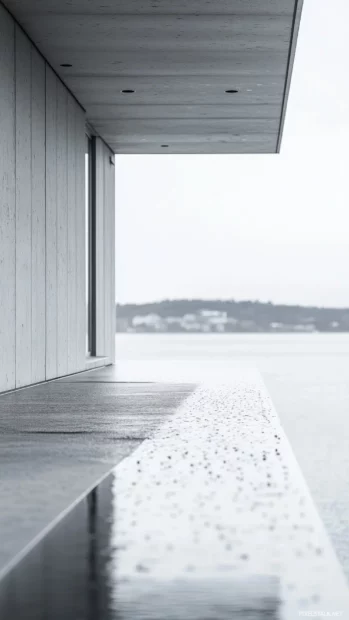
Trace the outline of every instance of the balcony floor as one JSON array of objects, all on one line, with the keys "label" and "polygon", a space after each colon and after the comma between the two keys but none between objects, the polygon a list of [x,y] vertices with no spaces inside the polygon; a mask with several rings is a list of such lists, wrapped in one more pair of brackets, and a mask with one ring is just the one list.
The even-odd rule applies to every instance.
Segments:
[{"label": "balcony floor", "polygon": [[[343,611],[342,617],[349,617],[349,599],[345,578],[259,374],[252,370],[176,362],[176,364],[127,364],[95,370],[1,396],[0,401],[1,445],[0,454],[2,510],[0,520],[0,611],[17,618],[36,617],[44,598],[48,617],[92,617],[96,620],[157,620],[165,616],[172,620],[202,620],[208,604],[212,620],[239,618],[295,618],[298,612],[318,609]],[[65,598],[57,584],[89,574],[88,584],[81,588],[75,614],[71,613],[74,587]]]},{"label": "balcony floor", "polygon": [[110,383],[107,378],[113,378],[110,368],[79,374],[74,378],[51,382],[0,396],[0,478],[1,500],[0,533],[0,570],[53,520],[97,483],[114,466],[135,449],[165,418],[171,414],[193,388],[189,385],[176,385],[145,383]]}]

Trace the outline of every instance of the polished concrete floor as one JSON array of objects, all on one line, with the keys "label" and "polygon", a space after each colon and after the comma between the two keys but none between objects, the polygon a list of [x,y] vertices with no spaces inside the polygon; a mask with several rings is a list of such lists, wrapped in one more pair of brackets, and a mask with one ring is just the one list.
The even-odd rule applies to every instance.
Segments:
[{"label": "polished concrete floor", "polygon": [[56,518],[91,488],[122,459],[133,451],[167,416],[171,415],[182,401],[193,389],[192,385],[143,383],[108,383],[114,377],[112,369],[106,368],[77,375],[69,380],[56,381],[0,396],[0,492],[1,500],[0,523],[0,571]]}]

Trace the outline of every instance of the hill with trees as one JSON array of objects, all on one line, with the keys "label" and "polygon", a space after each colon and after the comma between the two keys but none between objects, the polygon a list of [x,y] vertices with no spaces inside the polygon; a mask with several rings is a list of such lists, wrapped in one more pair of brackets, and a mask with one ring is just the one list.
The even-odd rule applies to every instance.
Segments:
[{"label": "hill with trees", "polygon": [[[117,304],[116,308],[118,331],[215,331],[214,329],[200,329],[206,324],[225,326],[216,331],[253,331],[259,332],[282,331],[317,331],[322,332],[349,331],[349,308],[327,308],[310,306],[274,304],[270,302],[223,300],[185,299],[176,299],[143,304]],[[142,323],[142,317],[149,318]],[[195,329],[194,325],[201,325]]]}]

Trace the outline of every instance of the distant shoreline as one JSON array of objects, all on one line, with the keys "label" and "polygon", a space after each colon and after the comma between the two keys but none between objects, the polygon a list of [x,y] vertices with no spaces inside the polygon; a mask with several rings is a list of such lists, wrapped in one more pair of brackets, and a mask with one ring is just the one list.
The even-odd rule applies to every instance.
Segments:
[{"label": "distant shoreline", "polygon": [[187,300],[164,300],[159,302],[144,304],[116,304],[116,330],[120,333],[173,333],[177,334],[198,333],[221,333],[225,334],[248,333],[349,333],[349,308],[325,308],[317,307],[278,305],[270,302],[223,300]]},{"label": "distant shoreline", "polygon": [[327,335],[342,334],[349,333],[349,328],[348,330],[324,331],[301,332],[289,331],[282,331],[274,332],[270,331],[230,332],[211,332],[177,331],[179,332],[171,331],[138,331],[134,330],[126,331],[118,331],[117,334],[136,335],[159,335],[176,336],[180,335],[197,336],[220,336],[224,337],[228,336],[265,335],[275,335],[279,336],[286,335],[305,335],[314,336],[322,334]]}]

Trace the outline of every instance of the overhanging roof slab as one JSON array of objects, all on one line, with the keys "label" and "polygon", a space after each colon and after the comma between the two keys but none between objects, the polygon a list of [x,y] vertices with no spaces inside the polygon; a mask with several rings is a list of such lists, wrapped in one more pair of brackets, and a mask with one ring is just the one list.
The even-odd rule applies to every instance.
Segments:
[{"label": "overhanging roof slab", "polygon": [[273,153],[279,150],[302,2],[293,0],[9,0],[4,3],[86,110],[88,120],[117,153],[171,153]]}]

